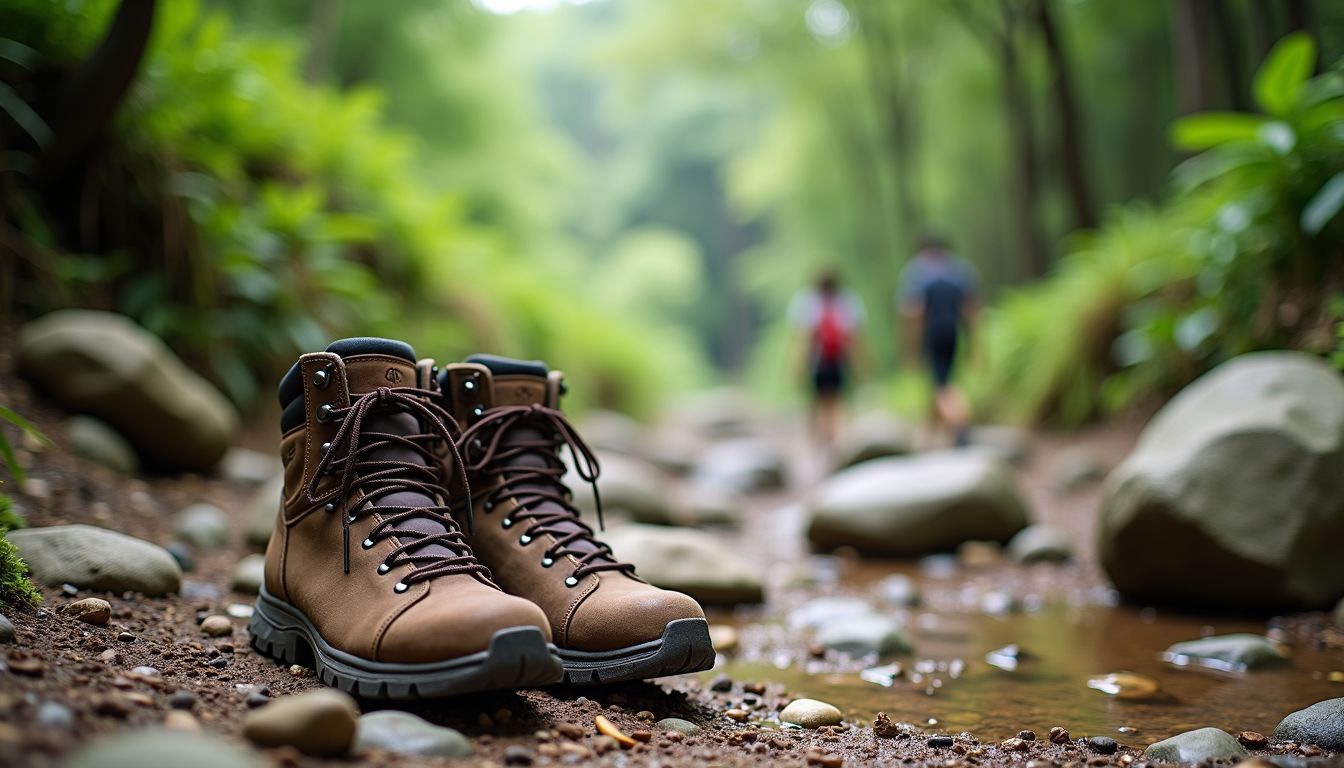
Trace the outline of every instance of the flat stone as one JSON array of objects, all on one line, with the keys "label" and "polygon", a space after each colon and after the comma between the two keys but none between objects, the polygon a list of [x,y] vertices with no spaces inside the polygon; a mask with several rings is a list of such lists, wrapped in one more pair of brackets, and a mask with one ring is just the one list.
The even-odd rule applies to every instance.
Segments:
[{"label": "flat stone", "polygon": [[817,630],[827,625],[840,622],[850,617],[871,614],[873,609],[870,603],[862,598],[847,596],[833,596],[812,599],[790,612],[787,619],[788,625],[793,629],[804,629]]},{"label": "flat stone", "polygon": [[394,710],[383,710],[362,715],[358,720],[354,744],[354,752],[362,752],[369,749],[379,749],[404,754],[444,757],[466,757],[472,755],[472,748],[468,740],[459,732],[453,729],[432,724],[412,714]]},{"label": "flat stone", "polygon": [[227,739],[213,735],[160,728],[150,728],[121,733],[92,742],[67,759],[60,763],[61,768],[181,768],[186,765],[195,768],[251,768],[266,762],[263,757]]},{"label": "flat stone", "polygon": [[[664,525],[673,523],[673,512],[668,502],[668,479],[653,465],[640,459],[620,454],[605,453],[598,456],[601,472],[597,483],[603,510],[622,513],[637,522]],[[575,504],[586,514],[596,515],[596,504],[591,485],[582,479],[571,469],[563,479],[572,492]]]},{"label": "flat stone", "polygon": [[264,581],[265,573],[265,556],[258,554],[253,554],[243,558],[235,567],[232,583],[232,587],[234,591],[245,594],[258,594]]},{"label": "flat stone", "polygon": [[911,652],[912,647],[899,622],[887,617],[873,613],[850,615],[842,620],[822,626],[815,634],[815,641],[829,650],[857,657],[872,654],[884,656]]},{"label": "flat stone", "polygon": [[348,753],[354,741],[359,713],[357,706],[350,696],[334,689],[324,688],[277,699],[266,706],[248,712],[244,720],[243,735],[252,742],[264,747],[291,746],[306,754],[322,757],[342,756]]},{"label": "flat stone", "polygon": [[709,631],[711,642],[716,652],[721,653],[731,653],[737,649],[739,642],[739,634],[736,628],[730,625],[722,624],[710,624]]},{"label": "flat stone", "polygon": [[226,480],[243,483],[262,484],[283,471],[280,459],[276,455],[239,447],[230,447],[218,464],[217,471],[220,477]]},{"label": "flat stone", "polygon": [[1303,744],[1312,744],[1322,748],[1337,751],[1344,751],[1344,698],[1336,698],[1319,702],[1306,708],[1287,715],[1274,730],[1274,737],[1281,740],[1293,741]]},{"label": "flat stone", "polygon": [[185,508],[176,515],[174,526],[175,533],[182,540],[203,551],[210,551],[218,549],[228,543],[230,528],[228,516],[220,509],[212,504],[198,503]]},{"label": "flat stone", "polygon": [[1004,542],[1027,525],[1026,508],[1010,467],[990,454],[973,450],[957,450],[872,460],[837,473],[816,488],[807,504],[810,514],[807,535],[813,545],[824,550],[846,545],[865,553],[889,556],[914,556],[952,550],[968,540]]},{"label": "flat stone", "polygon": [[678,718],[666,718],[658,721],[657,725],[666,730],[675,731],[684,735],[690,736],[700,733],[702,729],[697,725],[689,721]]},{"label": "flat stone", "polygon": [[921,595],[915,580],[904,574],[893,574],[882,579],[877,586],[877,593],[880,599],[885,603],[892,606],[905,607],[918,605],[921,600]]},{"label": "flat stone", "polygon": [[111,618],[112,606],[108,601],[98,598],[86,598],[68,604],[62,609],[62,613],[82,622],[97,626],[107,626]]},{"label": "flat stone", "polygon": [[114,531],[87,525],[68,525],[10,531],[7,536],[28,564],[35,579],[52,587],[68,583],[83,589],[112,593],[139,592],[155,597],[177,592],[181,586],[182,574],[179,566],[169,553],[159,546]]},{"label": "flat stone", "polygon": [[1194,764],[1209,760],[1240,760],[1249,756],[1247,750],[1239,743],[1235,737],[1217,728],[1207,727],[1186,732],[1150,745],[1144,752],[1144,758],[1157,762]]},{"label": "flat stone", "polygon": [[0,643],[8,644],[14,642],[16,637],[16,631],[14,626],[10,620],[5,616],[0,613]]},{"label": "flat stone", "polygon": [[787,473],[784,459],[778,447],[773,441],[757,438],[741,438],[713,444],[701,452],[690,477],[692,484],[701,487],[714,488],[741,494],[748,494],[784,487]]},{"label": "flat stone", "polygon": [[1090,750],[1099,754],[1115,754],[1118,750],[1119,745],[1113,738],[1102,736],[1092,736],[1087,739],[1086,742]]},{"label": "flat stone", "polygon": [[823,726],[840,724],[843,718],[839,709],[828,703],[813,699],[801,698],[790,702],[780,713],[779,717],[781,722],[788,723],[807,729],[815,729]]},{"label": "flat stone", "polygon": [[232,635],[233,631],[233,624],[229,617],[220,615],[211,615],[202,620],[200,627],[203,634],[213,637],[223,637]]},{"label": "flat stone", "polygon": [[1262,636],[1250,634],[1232,634],[1202,638],[1197,640],[1176,643],[1169,647],[1163,655],[1165,660],[1180,665],[1192,664],[1230,671],[1237,671],[1287,665],[1289,661],[1272,642]]},{"label": "flat stone", "polygon": [[1007,547],[1009,555],[1019,563],[1047,562],[1065,562],[1073,558],[1073,546],[1067,535],[1061,530],[1052,526],[1041,524],[1033,524],[1019,531],[1010,541]]},{"label": "flat stone", "polygon": [[641,577],[657,586],[686,593],[703,603],[716,604],[757,603],[763,601],[763,586],[760,572],[746,563],[737,551],[726,545],[720,537],[701,531],[682,528],[632,524],[609,529],[604,538],[619,559],[633,563]]},{"label": "flat stone", "polygon": [[77,415],[69,418],[65,426],[67,445],[75,454],[127,476],[133,476],[139,473],[140,465],[139,458],[131,444],[115,429],[101,420],[90,416]]},{"label": "flat stone", "polygon": [[267,545],[272,534],[281,504],[281,499],[284,489],[284,478],[282,473],[277,473],[258,488],[248,501],[245,512],[246,526],[245,536],[247,543],[255,547],[263,548]]},{"label": "flat stone", "polygon": [[146,464],[169,471],[207,471],[226,453],[239,421],[236,410],[216,388],[181,362],[162,341],[123,315],[91,310],[59,310],[33,321],[20,328],[16,358],[18,372],[39,385],[42,393],[71,412],[87,414],[102,419],[126,439]]}]

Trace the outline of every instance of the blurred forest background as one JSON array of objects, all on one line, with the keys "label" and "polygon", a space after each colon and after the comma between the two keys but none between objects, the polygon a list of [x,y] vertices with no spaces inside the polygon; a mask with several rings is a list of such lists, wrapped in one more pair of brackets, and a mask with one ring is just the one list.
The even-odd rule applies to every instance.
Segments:
[{"label": "blurred forest background", "polygon": [[449,360],[479,350],[547,359],[571,374],[575,401],[646,413],[672,391],[736,380],[774,398],[801,394],[788,358],[787,300],[825,266],[836,265],[869,307],[866,342],[875,360],[865,395],[889,405],[917,408],[922,379],[901,368],[893,298],[900,270],[921,233],[939,231],[982,273],[991,305],[963,376],[983,418],[1078,424],[1172,391],[1219,361],[1254,348],[1295,347],[1344,360],[1344,67],[1344,4],[1303,0],[946,0],[477,0],[170,0],[0,0],[0,308],[20,319],[70,305],[109,308],[134,317],[217,382],[244,409],[257,407],[295,355],[348,333],[406,337],[423,354]]}]

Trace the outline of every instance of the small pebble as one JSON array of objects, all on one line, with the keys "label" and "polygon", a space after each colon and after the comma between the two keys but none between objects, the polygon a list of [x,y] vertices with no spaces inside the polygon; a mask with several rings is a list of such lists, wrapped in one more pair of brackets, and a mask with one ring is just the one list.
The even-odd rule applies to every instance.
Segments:
[{"label": "small pebble", "polygon": [[1251,731],[1242,731],[1237,737],[1239,742],[1246,748],[1259,750],[1268,747],[1268,740],[1266,736],[1260,733]]},{"label": "small pebble", "polygon": [[189,691],[185,690],[177,690],[169,698],[169,704],[171,708],[179,710],[191,710],[195,705],[197,700],[196,696]]},{"label": "small pebble", "polygon": [[1101,736],[1094,736],[1087,739],[1087,745],[1091,750],[1100,754],[1110,755],[1116,753],[1118,746],[1117,742],[1112,738]]},{"label": "small pebble", "polygon": [[506,748],[504,755],[504,763],[507,765],[519,765],[524,766],[531,765],[534,759],[531,751],[526,748],[519,745],[513,745]]},{"label": "small pebble", "polygon": [[556,729],[560,735],[568,739],[577,740],[584,738],[588,732],[583,727],[573,723],[563,722],[556,725]]},{"label": "small pebble", "polygon": [[645,730],[635,730],[630,733],[631,738],[641,742],[649,742],[652,738],[653,735],[651,731]]},{"label": "small pebble", "polygon": [[927,741],[927,746],[935,748],[943,748],[950,747],[954,744],[952,737],[943,735],[929,737]]},{"label": "small pebble", "polygon": [[171,730],[189,732],[200,732],[202,729],[199,722],[192,714],[186,711],[173,709],[169,711],[165,716],[163,724],[165,728]]},{"label": "small pebble", "polygon": [[1001,748],[1008,751],[1020,752],[1028,750],[1028,744],[1026,740],[1019,738],[1010,738],[1000,743]]},{"label": "small pebble", "polygon": [[739,722],[744,722],[748,719],[749,715],[746,711],[734,708],[735,709],[730,709],[725,712],[725,716],[732,720]]},{"label": "small pebble", "polygon": [[147,666],[136,666],[131,671],[132,673],[138,676],[150,678],[159,676],[160,674],[159,670],[153,667]]},{"label": "small pebble", "polygon": [[96,626],[107,626],[111,617],[112,608],[109,602],[100,598],[86,598],[71,603],[64,607],[63,612],[79,621]]},{"label": "small pebble", "polygon": [[311,675],[311,669],[296,664],[289,667],[288,671],[291,676],[298,678],[305,678]]},{"label": "small pebble", "polygon": [[812,699],[802,698],[790,702],[779,714],[780,722],[789,723],[809,729],[815,729],[824,726],[839,724],[842,720],[842,714],[839,709],[828,703]]},{"label": "small pebble", "polygon": [[1059,745],[1070,742],[1070,735],[1068,730],[1059,726],[1055,726],[1050,729],[1049,734],[1049,739],[1051,743]]},{"label": "small pebble", "polygon": [[654,722],[658,719],[652,711],[642,710],[636,714],[636,718],[647,722]]},{"label": "small pebble", "polygon": [[614,751],[619,749],[619,743],[614,739],[609,736],[603,735],[597,735],[592,740],[592,749],[599,754],[603,754]]},{"label": "small pebble", "polygon": [[111,664],[119,662],[119,655],[117,651],[109,648],[100,653],[98,659],[105,664]]},{"label": "small pebble", "polygon": [[710,690],[716,692],[727,692],[732,690],[733,682],[729,676],[725,675],[718,675],[710,682]]},{"label": "small pebble", "polygon": [[134,635],[129,632],[123,631],[118,634],[117,639],[122,642],[128,643],[132,642],[136,639],[135,635]]},{"label": "small pebble", "polygon": [[64,730],[70,728],[74,722],[73,712],[66,706],[58,702],[50,701],[42,704],[38,709],[36,716],[36,722],[40,727]]},{"label": "small pebble", "polygon": [[264,706],[270,702],[270,698],[267,694],[262,692],[262,690],[254,689],[248,693],[245,699],[245,705],[250,709],[255,709]]},{"label": "small pebble", "polygon": [[228,660],[221,656],[210,659],[207,663],[207,665],[213,668],[220,669],[224,668],[228,666]]},{"label": "small pebble", "polygon": [[64,583],[61,588],[63,595],[67,597],[73,597],[77,595],[79,590],[74,584]]},{"label": "small pebble", "polygon": [[1033,731],[1027,730],[1022,730],[1017,734],[1017,738],[1026,741],[1036,741],[1036,735]]},{"label": "small pebble", "polygon": [[227,616],[219,615],[212,615],[207,617],[200,623],[200,629],[205,635],[215,637],[230,636],[233,631],[233,625],[231,620]]}]

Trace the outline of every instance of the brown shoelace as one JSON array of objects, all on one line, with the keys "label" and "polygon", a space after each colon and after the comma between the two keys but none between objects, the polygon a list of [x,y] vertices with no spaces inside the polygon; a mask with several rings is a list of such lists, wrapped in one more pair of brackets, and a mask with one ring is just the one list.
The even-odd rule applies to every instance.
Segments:
[{"label": "brown shoelace", "polygon": [[[544,562],[568,555],[577,559],[578,566],[570,577],[575,580],[599,571],[635,572],[632,564],[618,562],[607,545],[595,539],[593,530],[579,519],[580,514],[563,479],[566,468],[558,453],[560,446],[568,446],[575,459],[575,472],[592,486],[599,526],[603,525],[601,505],[596,482],[600,469],[596,456],[560,410],[537,404],[494,407],[462,434],[459,444],[468,460],[467,472],[488,472],[500,475],[500,482],[476,494],[484,497],[486,511],[510,496],[517,506],[510,516],[513,523],[527,522],[520,541],[527,542],[547,533],[556,539],[543,553]],[[541,434],[539,438],[519,437],[515,429],[527,426]],[[524,456],[540,457],[540,465],[523,464],[513,461]],[[574,549],[571,545],[586,541],[590,549]],[[470,495],[472,506],[479,499]]]},{"label": "brown shoelace", "polygon": [[[378,513],[382,519],[373,527],[362,545],[367,549],[380,539],[396,536],[402,542],[388,555],[379,569],[381,574],[399,565],[410,564],[414,568],[399,581],[398,592],[412,584],[445,575],[471,573],[490,579],[489,570],[473,556],[447,505],[406,506],[374,504],[378,500],[398,492],[416,493],[437,501],[443,499],[439,470],[433,447],[439,441],[447,442],[458,467],[464,466],[448,425],[457,423],[437,405],[425,399],[429,392],[414,387],[382,387],[358,397],[346,408],[331,408],[327,416],[340,422],[340,428],[320,460],[306,492],[311,503],[318,503],[317,486],[323,475],[340,474],[340,485],[335,498],[325,507],[330,512],[355,489],[363,493],[359,500],[350,504],[342,520],[344,573],[349,573],[349,535],[351,525],[362,516]],[[429,431],[417,434],[364,431],[364,420],[369,413],[410,414]],[[388,447],[412,450],[425,461],[378,458],[373,454]],[[442,532],[427,533],[404,525],[414,518],[428,518],[445,528]]]}]

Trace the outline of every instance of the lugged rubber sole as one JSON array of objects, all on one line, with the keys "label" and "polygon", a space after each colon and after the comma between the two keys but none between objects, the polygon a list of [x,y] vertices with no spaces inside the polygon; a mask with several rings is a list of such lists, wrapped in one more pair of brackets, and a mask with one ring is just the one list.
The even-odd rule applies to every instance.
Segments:
[{"label": "lugged rubber sole", "polygon": [[702,671],[712,668],[715,660],[715,653],[709,634],[707,620],[698,618],[689,618],[670,621],[660,639],[610,651],[588,652],[559,648],[558,653],[564,664],[564,682],[581,685],[600,684],[647,679]]},{"label": "lugged rubber sole", "polygon": [[305,615],[291,605],[268,594],[263,588],[249,624],[252,646],[261,653],[284,663],[314,667],[322,682],[357,696],[376,699],[405,700],[437,698],[484,691],[544,686],[563,680],[563,664],[539,628],[528,626],[502,629],[494,633],[486,650],[455,659],[423,664],[405,664],[369,661],[334,648],[324,641]]}]

